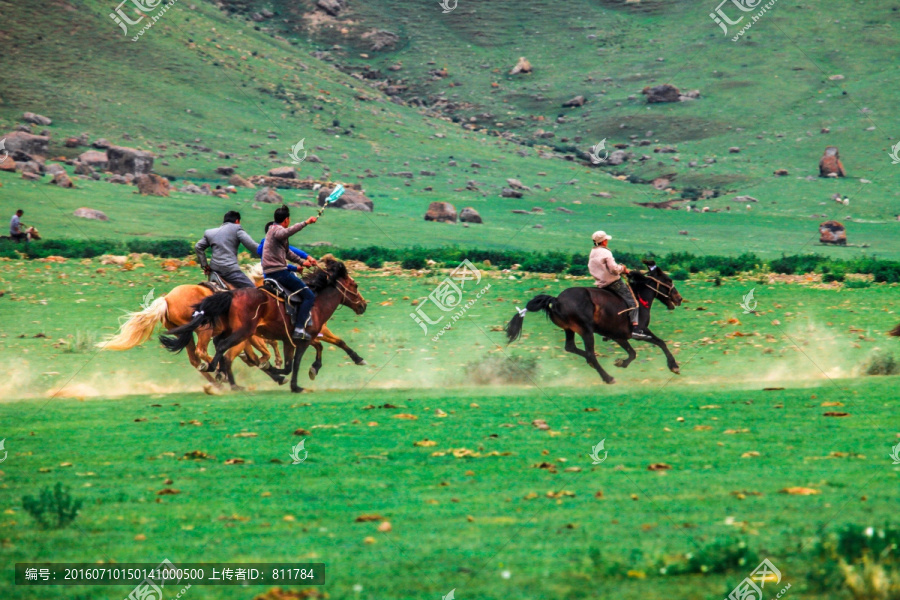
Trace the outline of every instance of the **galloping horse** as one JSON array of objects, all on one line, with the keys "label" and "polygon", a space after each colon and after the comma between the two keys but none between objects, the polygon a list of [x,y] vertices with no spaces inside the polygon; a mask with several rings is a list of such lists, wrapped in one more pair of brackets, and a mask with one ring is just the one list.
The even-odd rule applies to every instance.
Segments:
[{"label": "galloping horse", "polygon": [[[594,334],[613,340],[629,353],[627,359],[616,359],[615,366],[625,369],[637,356],[629,341],[631,334],[630,320],[622,314],[627,307],[624,301],[615,293],[599,288],[576,287],[566,289],[557,297],[546,295],[537,295],[507,324],[506,331],[509,344],[520,337],[526,312],[544,311],[553,323],[565,331],[565,350],[582,357],[596,370],[607,384],[615,383],[615,379],[603,369],[597,360],[594,351]],[[643,261],[650,268],[647,273],[632,271],[630,275],[631,287],[637,300],[646,310],[642,316],[640,325],[651,338],[648,342],[660,348],[666,356],[668,368],[677,375],[681,370],[664,341],[648,330],[651,304],[657,297],[671,311],[683,301],[672,280],[653,261]],[[583,339],[585,350],[576,348],[574,337],[576,333]]]},{"label": "galloping horse", "polygon": [[[181,285],[155,300],[143,310],[127,313],[127,319],[112,338],[96,345],[102,350],[121,351],[133,348],[147,341],[159,323],[169,330],[190,323],[194,311],[193,307],[215,292],[205,285]],[[203,374],[208,381],[215,383],[213,377],[206,371],[212,359],[207,350],[209,342],[216,332],[207,326],[197,330],[197,341],[191,340],[185,348],[191,365]],[[366,365],[366,361],[340,338],[323,325],[322,330],[312,344],[316,351],[316,358],[309,371],[310,379],[314,379],[322,365],[322,342],[332,344],[344,350],[356,365]],[[245,361],[254,366],[268,363],[271,356],[262,338],[254,337],[247,346],[255,348],[262,354],[258,360],[251,350]],[[262,271],[258,264],[249,270],[249,275],[257,286],[263,283]],[[276,342],[269,342],[275,354],[275,365],[280,368],[282,361]]]},{"label": "galloping horse", "polygon": [[[304,389],[297,385],[298,367],[303,354],[313,341],[293,341],[290,336],[292,327],[281,300],[262,288],[243,288],[229,292],[220,292],[206,298],[195,307],[194,316],[189,323],[175,328],[160,336],[161,343],[172,352],[178,352],[189,345],[195,331],[204,326],[213,326],[217,333],[214,339],[216,354],[207,370],[226,376],[233,388],[237,388],[231,368],[232,363],[244,344],[254,335],[283,342],[286,364],[284,370],[269,366],[262,369],[277,383],[284,384],[286,374],[291,373],[291,390],[298,393]],[[350,277],[344,264],[331,258],[322,258],[323,267],[307,276],[305,280],[317,297],[312,311],[313,326],[307,330],[315,340],[323,325],[340,305],[346,305],[359,315],[365,312],[367,303],[358,290],[357,283]]]}]

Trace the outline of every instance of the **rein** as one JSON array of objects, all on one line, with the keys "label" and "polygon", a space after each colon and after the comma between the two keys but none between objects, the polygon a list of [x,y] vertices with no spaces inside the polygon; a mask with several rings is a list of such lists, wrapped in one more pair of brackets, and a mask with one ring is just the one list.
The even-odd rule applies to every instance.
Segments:
[{"label": "rein", "polygon": [[654,281],[657,285],[656,289],[650,286],[646,286],[653,290],[657,294],[668,298],[670,295],[661,291],[660,287],[666,287],[667,292],[671,292],[672,288],[674,288],[674,284],[668,284],[648,275],[644,275],[645,278]]}]

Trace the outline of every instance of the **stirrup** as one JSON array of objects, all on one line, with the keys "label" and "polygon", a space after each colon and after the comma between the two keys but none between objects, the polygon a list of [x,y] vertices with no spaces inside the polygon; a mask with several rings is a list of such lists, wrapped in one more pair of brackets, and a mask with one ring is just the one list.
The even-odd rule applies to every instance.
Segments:
[{"label": "stirrup", "polygon": [[298,339],[303,341],[307,341],[311,339],[310,334],[302,327],[295,327],[292,334],[292,339]]}]

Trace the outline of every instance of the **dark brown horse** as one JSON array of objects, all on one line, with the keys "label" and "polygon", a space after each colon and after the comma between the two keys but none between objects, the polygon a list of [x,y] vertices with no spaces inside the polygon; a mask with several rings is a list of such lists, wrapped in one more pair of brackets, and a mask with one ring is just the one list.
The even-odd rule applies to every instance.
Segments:
[{"label": "dark brown horse", "polygon": [[[565,289],[558,297],[537,294],[507,325],[506,332],[509,344],[519,338],[521,334],[525,312],[544,311],[553,323],[565,331],[565,350],[582,357],[597,371],[607,384],[616,382],[601,366],[595,357],[595,334],[614,341],[629,353],[627,359],[616,359],[615,366],[625,369],[637,356],[629,341],[631,334],[630,320],[624,312],[627,308],[625,302],[615,293],[600,288],[577,287]],[[670,277],[651,261],[644,261],[650,270],[645,273],[633,271],[629,275],[632,290],[641,306],[646,309],[641,314],[640,325],[651,338],[648,342],[660,348],[666,356],[668,368],[677,375],[680,371],[679,366],[664,341],[649,330],[650,310],[654,300],[658,298],[670,311],[681,304],[683,300]],[[574,334],[580,335],[586,348],[582,351],[575,346]]]},{"label": "dark brown horse", "polygon": [[889,332],[889,335],[897,337],[900,337],[900,324],[898,324],[894,329]]},{"label": "dark brown horse", "polygon": [[344,263],[330,259],[320,262],[324,267],[311,273],[305,280],[316,296],[312,314],[313,327],[307,329],[313,339],[309,341],[296,341],[291,339],[292,326],[284,308],[283,302],[261,288],[243,288],[233,291],[216,293],[200,302],[195,308],[195,316],[188,324],[171,330],[160,336],[161,343],[170,351],[177,352],[186,347],[195,329],[212,324],[220,332],[214,339],[216,354],[208,369],[226,377],[233,388],[237,388],[231,368],[232,362],[241,350],[245,341],[254,335],[284,342],[285,366],[284,370],[271,367],[263,370],[277,383],[284,384],[286,374],[291,374],[291,390],[298,393],[303,389],[297,385],[298,367],[304,352],[317,337],[322,327],[340,305],[346,305],[360,315],[365,312],[367,303],[359,292],[357,284],[348,273]]}]

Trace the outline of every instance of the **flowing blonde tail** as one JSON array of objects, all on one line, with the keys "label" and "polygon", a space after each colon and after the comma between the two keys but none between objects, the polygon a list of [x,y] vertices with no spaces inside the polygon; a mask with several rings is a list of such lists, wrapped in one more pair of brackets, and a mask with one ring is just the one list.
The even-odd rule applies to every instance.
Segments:
[{"label": "flowing blonde tail", "polygon": [[128,313],[128,319],[120,328],[117,334],[109,339],[95,345],[102,350],[122,351],[130,349],[148,340],[152,334],[156,326],[165,317],[167,310],[167,303],[164,296],[153,301],[150,306],[141,311]]}]

